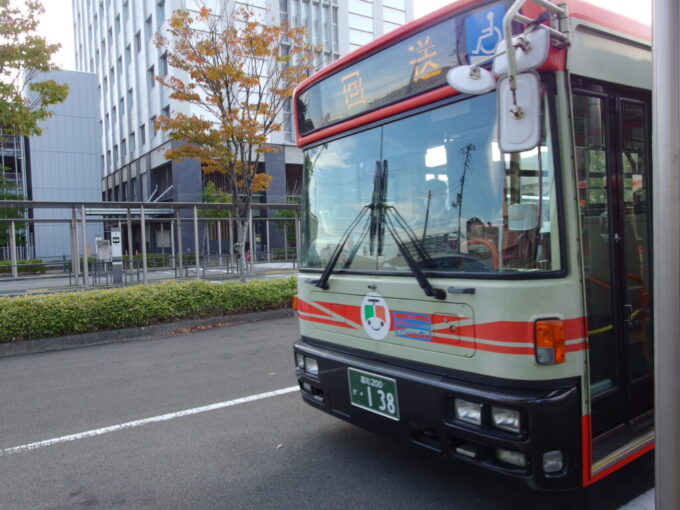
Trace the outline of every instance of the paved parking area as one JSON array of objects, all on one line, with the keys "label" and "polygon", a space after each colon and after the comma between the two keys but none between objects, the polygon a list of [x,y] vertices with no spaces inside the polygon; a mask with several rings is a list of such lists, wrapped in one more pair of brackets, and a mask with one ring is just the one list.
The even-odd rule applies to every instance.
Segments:
[{"label": "paved parking area", "polygon": [[537,493],[485,474],[473,473],[414,447],[399,445],[312,409],[301,401],[296,387],[291,346],[298,333],[296,319],[290,317],[119,343],[0,359],[0,508],[340,508],[361,507],[409,508],[526,509],[617,508],[648,490],[653,482],[653,460],[650,454],[589,489],[556,494]]}]

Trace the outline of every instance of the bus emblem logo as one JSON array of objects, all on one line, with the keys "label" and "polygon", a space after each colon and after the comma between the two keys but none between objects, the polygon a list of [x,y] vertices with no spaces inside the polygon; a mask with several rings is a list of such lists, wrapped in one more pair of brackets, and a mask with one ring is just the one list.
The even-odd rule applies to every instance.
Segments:
[{"label": "bus emblem logo", "polygon": [[369,293],[363,298],[361,309],[361,314],[362,324],[367,334],[374,340],[381,340],[385,338],[389,332],[391,325],[389,308],[383,298],[378,293]]}]

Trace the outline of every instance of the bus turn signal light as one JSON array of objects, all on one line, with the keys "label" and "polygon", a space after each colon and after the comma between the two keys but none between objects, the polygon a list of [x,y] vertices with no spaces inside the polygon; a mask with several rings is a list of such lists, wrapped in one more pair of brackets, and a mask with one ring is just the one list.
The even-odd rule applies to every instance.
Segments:
[{"label": "bus turn signal light", "polygon": [[293,296],[292,299],[292,304],[291,302],[292,310],[294,311],[298,311],[298,300],[297,296]]},{"label": "bus turn signal light", "polygon": [[563,321],[555,319],[535,321],[535,335],[536,359],[539,364],[546,365],[559,364],[565,362],[565,341]]}]

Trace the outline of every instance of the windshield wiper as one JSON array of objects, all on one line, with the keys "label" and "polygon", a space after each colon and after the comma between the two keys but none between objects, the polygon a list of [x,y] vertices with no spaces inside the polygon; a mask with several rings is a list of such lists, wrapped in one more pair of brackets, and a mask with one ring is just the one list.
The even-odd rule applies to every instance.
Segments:
[{"label": "windshield wiper", "polygon": [[365,215],[370,211],[370,219],[349,255],[344,267],[349,267],[366,236],[370,231],[369,251],[372,256],[377,239],[377,256],[382,255],[384,243],[384,233],[385,225],[419,284],[427,296],[442,300],[446,298],[446,293],[443,289],[434,288],[414,257],[398,233],[395,224],[407,235],[409,244],[413,247],[425,265],[434,269],[435,265],[424,246],[395,207],[386,205],[387,179],[388,168],[385,160],[382,165],[377,161],[372,197],[372,203],[363,207],[357,216],[345,231],[329,260],[319,280],[312,281],[317,287],[325,290],[329,288],[328,281],[335,268],[339,259],[350,236]]},{"label": "windshield wiper", "polygon": [[319,280],[314,280],[310,282],[316,285],[315,286],[324,290],[329,290],[328,280],[332,274],[347,241],[354,230],[360,221],[372,207],[368,206],[364,206],[356,217],[346,230],[331,256]]},{"label": "windshield wiper", "polygon": [[413,256],[395,228],[393,216],[396,216],[396,222],[402,230],[406,232],[409,239],[409,244],[413,246],[419,254],[427,266],[434,267],[434,264],[422,243],[417,239],[412,231],[403,218],[393,206],[383,206],[386,220],[387,227],[400,252],[426,295],[441,300],[446,299],[446,293],[443,289],[434,288],[425,274],[423,270]]},{"label": "windshield wiper", "polygon": [[[379,233],[380,229],[378,225],[379,219],[377,215],[377,205],[382,198],[385,187],[383,180],[383,173],[379,160],[376,164],[372,197],[372,203],[363,207],[355,218],[345,231],[330,258],[319,280],[313,280],[312,283],[317,287],[327,291],[329,287],[328,281],[336,266],[338,261],[351,234],[369,210],[370,212],[370,250],[372,255],[375,238]],[[369,228],[365,228],[360,237],[359,241],[353,249],[344,267],[348,267],[356,254],[357,250],[368,232]],[[378,242],[380,252],[382,249],[382,243],[380,239]]]}]

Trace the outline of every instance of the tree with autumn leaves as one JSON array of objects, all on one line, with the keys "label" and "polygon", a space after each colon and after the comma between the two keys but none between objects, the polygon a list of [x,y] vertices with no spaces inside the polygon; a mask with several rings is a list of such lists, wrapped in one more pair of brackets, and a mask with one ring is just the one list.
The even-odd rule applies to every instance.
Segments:
[{"label": "tree with autumn leaves", "polygon": [[[42,131],[39,122],[50,116],[49,106],[59,104],[67,98],[68,86],[51,80],[40,79],[41,74],[57,68],[51,61],[52,56],[61,46],[57,44],[48,44],[44,38],[37,35],[39,17],[44,14],[44,8],[39,0],[28,0],[12,3],[8,0],[0,0],[0,126],[4,134],[25,136],[40,135]],[[17,8],[16,3],[24,5]]]},{"label": "tree with autumn leaves", "polygon": [[199,158],[204,173],[222,173],[226,177],[236,217],[239,272],[245,281],[245,250],[249,214],[253,194],[266,191],[272,176],[256,171],[266,152],[277,150],[267,143],[270,135],[281,130],[280,114],[286,101],[291,98],[294,88],[310,71],[314,48],[306,43],[304,28],[291,27],[285,21],[277,25],[264,23],[251,6],[241,6],[229,11],[215,13],[205,6],[196,11],[176,10],[169,21],[168,35],[156,35],[156,46],[166,51],[168,63],[175,70],[168,77],[156,77],[160,83],[171,90],[172,99],[191,105],[191,114],[175,113],[172,117],[158,117],[157,127],[167,132],[170,139],[180,144],[164,153],[169,160],[180,161],[186,158]]}]

